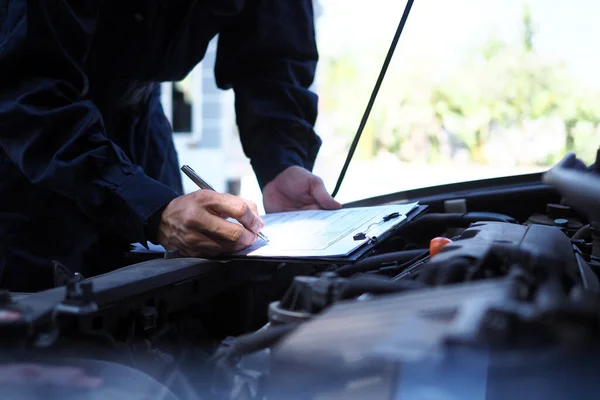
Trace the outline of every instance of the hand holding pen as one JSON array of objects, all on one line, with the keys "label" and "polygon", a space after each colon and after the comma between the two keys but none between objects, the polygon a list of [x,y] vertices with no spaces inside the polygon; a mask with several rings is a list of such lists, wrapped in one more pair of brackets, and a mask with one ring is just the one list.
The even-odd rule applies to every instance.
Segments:
[{"label": "hand holding pen", "polygon": [[[185,165],[180,169],[201,189],[206,190],[215,191],[213,187],[200,177],[191,167]],[[269,242],[268,238],[262,233],[258,231],[258,237],[262,239],[266,242]]]},{"label": "hand holding pen", "polygon": [[178,251],[183,256],[206,258],[239,251],[255,243],[258,235],[264,224],[258,213],[257,205],[252,202],[230,194],[222,194],[209,189],[196,191],[173,199],[160,214],[160,220],[156,236],[156,241],[168,251]]}]

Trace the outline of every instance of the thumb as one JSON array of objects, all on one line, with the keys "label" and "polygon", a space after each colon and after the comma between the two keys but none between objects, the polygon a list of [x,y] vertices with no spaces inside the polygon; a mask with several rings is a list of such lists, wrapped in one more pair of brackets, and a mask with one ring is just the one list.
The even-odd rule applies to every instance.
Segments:
[{"label": "thumb", "polygon": [[341,208],[341,204],[334,199],[327,191],[322,180],[318,176],[313,176],[311,180],[311,193],[314,198],[319,205],[324,209],[337,209]]}]

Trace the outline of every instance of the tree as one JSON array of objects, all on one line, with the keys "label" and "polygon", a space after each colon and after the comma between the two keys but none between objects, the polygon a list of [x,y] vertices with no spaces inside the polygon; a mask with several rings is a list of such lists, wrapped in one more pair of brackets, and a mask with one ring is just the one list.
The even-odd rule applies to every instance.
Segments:
[{"label": "tree", "polygon": [[[517,164],[550,164],[567,151],[595,153],[596,132],[600,123],[600,92],[578,82],[563,64],[538,53],[535,46],[536,33],[534,18],[528,5],[524,2],[521,20],[521,39],[514,43],[508,43],[492,36],[485,40],[473,55],[441,82],[433,82],[427,68],[438,68],[435,62],[405,63],[399,68],[390,69],[371,114],[360,148],[370,155],[372,150],[381,149],[398,155],[400,159],[407,161],[422,160],[432,162],[446,157],[440,155],[443,142],[451,142],[454,148],[466,149],[471,161],[486,163],[497,146]],[[321,119],[325,115],[333,121],[337,132],[351,139],[354,134],[375,81],[384,49],[372,48],[373,55],[348,54],[321,64],[325,83],[321,88],[322,108]]]},{"label": "tree", "polygon": [[535,33],[533,26],[533,22],[529,5],[525,2],[523,5],[524,12],[523,13],[523,46],[525,51],[530,53],[533,52],[533,40]]},{"label": "tree", "polygon": [[534,45],[533,19],[529,7],[525,4],[522,23],[523,40],[518,46],[512,46],[495,38],[488,39],[482,46],[479,52],[481,56],[470,60],[455,73],[453,77],[435,90],[432,100],[433,106],[439,113],[446,126],[470,148],[473,161],[486,162],[483,149],[489,139],[491,126],[500,126],[507,129],[514,128],[525,131],[524,125],[529,121],[555,117],[570,113],[574,116],[568,120],[578,121],[581,117],[581,102],[574,99],[568,101],[578,106],[566,106],[565,100],[573,96],[572,92],[575,82],[569,75],[564,65],[537,54]]}]

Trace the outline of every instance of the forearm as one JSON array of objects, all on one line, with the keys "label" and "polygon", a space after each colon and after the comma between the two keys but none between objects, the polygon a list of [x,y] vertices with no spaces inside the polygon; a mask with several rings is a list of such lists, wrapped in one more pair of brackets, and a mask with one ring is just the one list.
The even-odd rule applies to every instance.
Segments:
[{"label": "forearm", "polygon": [[76,202],[80,209],[102,230],[108,230],[131,241],[145,241],[143,226],[148,218],[177,195],[174,191],[145,175],[139,167],[132,164],[120,148],[107,139],[96,116],[98,111],[89,103],[77,102],[47,111],[24,99],[16,101],[17,93],[37,93],[42,83],[29,80],[27,85],[19,84],[0,93],[0,117],[3,127],[0,131],[0,144],[6,153],[31,183],[50,189]]},{"label": "forearm", "polygon": [[[0,33],[0,70],[9,72],[0,74],[0,146],[30,182],[57,192],[76,203],[85,215],[98,225],[98,230],[108,230],[131,241],[144,241],[144,225],[149,216],[177,195],[173,190],[146,176],[140,168],[132,164],[123,151],[106,137],[100,113],[93,103],[84,100],[87,87],[87,78],[81,68],[93,37],[96,12],[94,2],[64,1],[50,3],[33,1],[10,3],[4,32]],[[65,31],[79,38],[76,42],[66,36]]]},{"label": "forearm", "polygon": [[250,2],[232,28],[221,33],[216,68],[217,84],[222,88],[233,88],[235,92],[235,104],[239,131],[244,151],[251,161],[258,178],[261,188],[287,167],[297,165],[312,170],[321,142],[314,129],[317,114],[318,96],[309,89],[313,82],[318,58],[314,26],[314,19],[311,0],[280,1],[276,0],[255,0]]}]

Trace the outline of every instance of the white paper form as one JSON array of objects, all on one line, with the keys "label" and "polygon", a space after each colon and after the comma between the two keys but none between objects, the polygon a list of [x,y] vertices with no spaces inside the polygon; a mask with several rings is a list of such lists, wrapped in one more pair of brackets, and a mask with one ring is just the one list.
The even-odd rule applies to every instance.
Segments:
[{"label": "white paper form", "polygon": [[[406,219],[406,215],[416,207],[418,203],[352,208],[336,210],[308,210],[267,214],[261,217],[265,225],[262,231],[269,239],[269,244],[260,239],[251,246],[233,255],[269,257],[325,257],[346,256],[369,240],[372,236],[379,236],[391,229]],[[396,212],[400,215],[385,222],[383,218]],[[360,233],[364,233],[366,238],[355,241],[354,236]]]}]

